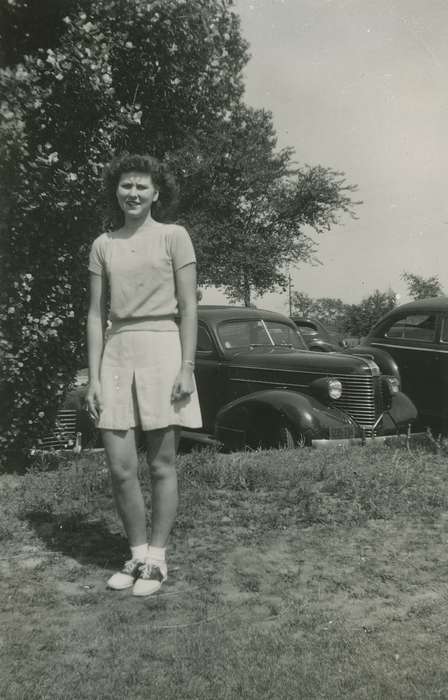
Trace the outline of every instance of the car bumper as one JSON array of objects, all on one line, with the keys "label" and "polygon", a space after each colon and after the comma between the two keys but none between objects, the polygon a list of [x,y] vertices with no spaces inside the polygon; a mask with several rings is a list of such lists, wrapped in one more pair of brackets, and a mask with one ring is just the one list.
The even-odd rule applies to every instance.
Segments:
[{"label": "car bumper", "polygon": [[377,445],[384,444],[390,446],[424,445],[428,444],[429,439],[426,432],[418,432],[418,433],[391,435],[383,435],[371,437],[354,437],[338,439],[339,438],[327,439],[312,439],[312,447],[318,448],[359,446],[376,444]]}]

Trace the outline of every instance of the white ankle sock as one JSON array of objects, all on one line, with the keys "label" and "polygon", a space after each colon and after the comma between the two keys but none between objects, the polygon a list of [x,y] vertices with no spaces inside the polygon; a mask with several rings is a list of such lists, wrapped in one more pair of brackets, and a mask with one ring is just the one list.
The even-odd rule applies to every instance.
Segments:
[{"label": "white ankle sock", "polygon": [[150,560],[161,561],[165,561],[165,554],[166,548],[157,547],[153,546],[150,545],[148,549],[148,556]]},{"label": "white ankle sock", "polygon": [[144,543],[139,545],[130,547],[132,559],[140,561],[144,561],[148,555],[148,544]]}]

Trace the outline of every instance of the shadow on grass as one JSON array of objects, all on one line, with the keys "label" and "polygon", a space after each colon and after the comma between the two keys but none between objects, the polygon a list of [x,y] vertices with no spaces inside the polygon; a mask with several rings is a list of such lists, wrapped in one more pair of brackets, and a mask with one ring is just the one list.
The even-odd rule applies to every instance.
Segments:
[{"label": "shadow on grass", "polygon": [[73,558],[83,565],[93,564],[102,568],[120,568],[129,553],[127,542],[121,534],[111,532],[103,520],[74,514],[67,516],[35,511],[26,514],[26,519],[33,528],[38,536],[46,545],[49,551],[57,552]]}]

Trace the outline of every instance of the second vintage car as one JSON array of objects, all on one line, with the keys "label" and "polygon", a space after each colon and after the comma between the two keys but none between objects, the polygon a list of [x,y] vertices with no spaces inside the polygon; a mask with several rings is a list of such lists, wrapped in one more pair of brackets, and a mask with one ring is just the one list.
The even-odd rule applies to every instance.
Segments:
[{"label": "second vintage car", "polygon": [[345,346],[344,340],[339,341],[335,334],[331,333],[322,322],[316,319],[292,316],[292,320],[300,332],[308,348],[315,351],[328,352],[340,352]]},{"label": "second vintage car", "polygon": [[[225,306],[199,306],[199,323],[195,373],[204,427],[199,431],[183,430],[183,438],[201,442],[216,442],[226,449],[265,448],[284,446],[322,446],[334,443],[362,442],[408,432],[418,414],[411,400],[400,391],[398,375],[393,366],[385,375],[371,358],[337,353],[318,353],[308,350],[293,321],[279,313],[252,308]],[[85,445],[89,430],[81,411],[83,389],[78,387],[70,394],[64,407],[66,419],[71,410]]]},{"label": "second vintage car", "polygon": [[398,306],[379,320],[371,330],[362,345],[349,351],[372,358],[384,372],[393,372],[400,377],[403,389],[413,402],[418,410],[418,427],[422,429],[430,428],[434,435],[448,435],[448,297],[438,297],[419,300]]}]

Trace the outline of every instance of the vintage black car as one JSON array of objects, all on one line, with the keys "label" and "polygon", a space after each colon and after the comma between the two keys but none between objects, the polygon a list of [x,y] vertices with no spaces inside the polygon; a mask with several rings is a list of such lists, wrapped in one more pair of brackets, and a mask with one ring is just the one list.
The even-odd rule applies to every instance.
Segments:
[{"label": "vintage black car", "polygon": [[378,367],[371,359],[336,353],[316,353],[308,350],[294,323],[282,314],[250,308],[223,306],[200,306],[199,311],[199,325],[196,364],[196,377],[204,425],[201,435],[213,437],[229,449],[241,449],[247,447],[272,447],[284,445],[321,445],[348,440],[360,441],[377,436],[386,436],[406,431],[416,418],[416,411],[411,401],[400,391],[397,372],[382,376]]},{"label": "vintage black car", "polygon": [[350,351],[372,358],[385,373],[394,372],[396,376],[400,376],[403,391],[410,397],[418,411],[418,428],[430,427],[434,434],[448,435],[448,297],[439,297],[415,301],[397,307],[384,316],[371,330],[362,345]]},{"label": "vintage black car", "polygon": [[343,340],[339,341],[337,337],[327,329],[323,323],[317,319],[305,318],[304,317],[292,316],[293,321],[300,332],[308,348],[315,351],[328,352],[339,352],[346,346]]},{"label": "vintage black car", "polygon": [[[199,431],[183,431],[184,439],[202,442],[213,441],[228,449],[288,446],[321,446],[349,441],[356,443],[407,432],[417,417],[415,407],[408,397],[400,391],[397,368],[393,366],[385,373],[381,373],[377,364],[369,357],[360,357],[339,353],[318,353],[308,350],[293,321],[282,314],[253,308],[225,306],[199,306],[199,325],[195,373],[203,419],[203,428]],[[85,444],[92,439],[92,430],[80,421],[83,388],[78,388],[69,395],[64,409],[73,413]]]}]

